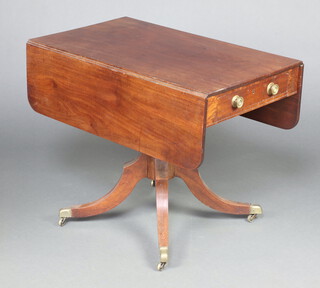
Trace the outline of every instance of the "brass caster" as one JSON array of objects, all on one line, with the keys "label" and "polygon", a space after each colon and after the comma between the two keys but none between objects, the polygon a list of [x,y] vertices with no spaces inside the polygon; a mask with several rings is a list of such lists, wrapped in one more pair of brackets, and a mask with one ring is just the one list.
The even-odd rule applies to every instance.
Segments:
[{"label": "brass caster", "polygon": [[164,246],[162,247],[160,247],[160,262],[157,267],[157,269],[158,271],[162,271],[164,268],[168,261],[168,247]]},{"label": "brass caster", "polygon": [[248,222],[250,222],[250,223],[255,219],[257,218],[257,215],[262,214],[262,210],[261,206],[257,205],[251,205],[250,208],[250,213],[247,218]]},{"label": "brass caster", "polygon": [[60,209],[59,214],[60,217],[59,222],[59,226],[63,227],[62,226],[66,223],[67,218],[71,218],[72,217],[72,213],[71,209],[67,208],[63,208],[65,209]]},{"label": "brass caster", "polygon": [[250,224],[253,220],[257,218],[257,214],[250,214],[251,215],[248,215],[247,219],[249,223],[250,221]]},{"label": "brass caster", "polygon": [[151,185],[153,187],[155,187],[155,180],[151,180],[150,186]]},{"label": "brass caster", "polygon": [[68,218],[65,217],[63,217],[59,219],[59,226],[62,226],[60,227],[64,226],[65,222],[66,224],[66,219]]},{"label": "brass caster", "polygon": [[158,272],[159,271],[161,271],[166,267],[164,266],[168,263],[164,262],[160,262],[157,267]]}]

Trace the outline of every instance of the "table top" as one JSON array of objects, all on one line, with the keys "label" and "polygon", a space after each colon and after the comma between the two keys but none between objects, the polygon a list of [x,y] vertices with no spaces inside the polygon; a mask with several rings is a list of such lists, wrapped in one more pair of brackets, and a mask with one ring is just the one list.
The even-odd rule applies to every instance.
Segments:
[{"label": "table top", "polygon": [[148,79],[165,85],[184,90],[204,98],[268,76],[271,74],[278,73],[302,62],[301,61],[264,52],[200,36],[129,18],[125,17],[69,31],[33,39],[29,42],[34,43],[90,59],[110,66],[119,68]]},{"label": "table top", "polygon": [[[27,44],[27,72],[29,101],[34,110],[44,115],[164,161],[170,162],[176,166],[192,169],[199,167],[203,159],[206,128],[236,116],[240,115],[278,127],[288,129],[295,126],[299,118],[303,66],[301,61],[271,54],[187,33],[126,17],[86,27],[29,40]],[[278,88],[275,94],[270,94],[269,84]]]}]

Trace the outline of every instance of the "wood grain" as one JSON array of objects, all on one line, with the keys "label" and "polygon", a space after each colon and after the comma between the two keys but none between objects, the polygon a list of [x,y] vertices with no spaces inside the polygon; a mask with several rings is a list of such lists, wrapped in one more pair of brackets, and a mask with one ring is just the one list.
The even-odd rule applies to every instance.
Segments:
[{"label": "wood grain", "polygon": [[95,201],[85,204],[70,207],[72,216],[74,218],[79,218],[92,216],[101,214],[112,209],[120,204],[127,198],[134,188],[139,181],[147,176],[147,156],[142,154],[135,160],[128,163],[124,166],[122,175],[115,187],[103,197]]},{"label": "wood grain", "polygon": [[195,91],[202,93],[203,97],[222,92],[227,89],[241,85],[263,77],[289,69],[301,61],[264,52],[184,32],[130,18],[125,17],[73,30],[33,39],[32,42],[47,47],[53,47],[59,51],[63,51],[115,67],[122,68],[127,73],[131,72],[150,79],[159,81],[164,85],[169,85],[187,90],[190,94]]},{"label": "wood grain", "polygon": [[101,214],[112,209],[123,202],[133,190],[137,183],[144,178],[148,178],[156,181],[156,200],[158,225],[159,247],[167,246],[168,242],[168,181],[174,177],[178,177],[182,179],[197,199],[211,208],[224,213],[233,214],[250,214],[250,204],[237,202],[224,199],[211,191],[203,181],[200,176],[198,169],[187,169],[172,165],[170,163],[141,154],[137,159],[126,164],[123,169],[123,174],[114,188],[103,197],[95,201],[85,204],[69,207],[71,210],[72,218],[77,218],[88,217]]},{"label": "wood grain", "polygon": [[32,45],[28,45],[27,49],[28,53],[28,89],[29,101],[34,110],[49,117],[81,129],[156,158],[168,161],[176,165],[188,168],[198,167],[201,163],[203,158],[206,108],[206,102],[203,98],[181,92],[165,86],[160,86],[151,82],[97,65]]},{"label": "wood grain", "polygon": [[161,247],[168,246],[169,242],[169,238],[168,225],[169,221],[168,220],[168,180],[156,180],[156,196],[157,218],[158,240],[159,247]]},{"label": "wood grain", "polygon": [[176,167],[175,171],[175,175],[183,180],[186,184],[195,197],[201,202],[207,206],[211,208],[224,213],[233,214],[242,214],[246,215],[250,214],[250,204],[231,201],[223,198],[217,195],[212,191],[206,185],[201,178],[198,169],[193,170],[189,169],[183,169]]},{"label": "wood grain", "polygon": [[267,124],[280,128],[285,129],[290,129],[296,126],[299,120],[300,116],[301,95],[302,91],[303,71],[303,65],[300,65],[297,75],[292,81],[292,85],[297,85],[297,91],[293,96],[286,98],[250,112],[243,115],[242,116]]},{"label": "wood grain", "polygon": [[[299,66],[281,73],[273,75],[264,79],[228,91],[220,94],[214,97],[208,97],[207,127],[214,125],[218,123],[264,106],[280,100],[297,94],[298,88],[300,66]],[[280,88],[278,94],[274,96],[269,96],[267,93],[267,85],[272,82],[278,84]],[[231,101],[234,95],[238,95],[244,98],[244,104],[242,108],[233,108]],[[285,115],[286,108],[284,106],[282,111]]]},{"label": "wood grain", "polygon": [[[204,157],[205,128],[235,116],[240,115],[282,128],[291,128],[296,124],[299,118],[302,76],[301,61],[183,32],[125,17],[90,26],[29,40],[27,44],[27,73],[29,101],[34,110],[47,116],[153,157],[187,169],[197,169],[201,164]],[[270,97],[265,95],[266,85],[271,80],[280,82],[280,92],[278,96]],[[236,110],[231,107],[231,100],[234,93],[242,94],[245,99],[245,107]]]},{"label": "wood grain", "polygon": [[167,162],[162,161],[154,158],[154,166],[156,186],[156,201],[157,213],[158,241],[159,247],[168,247],[169,241],[169,234],[168,229],[169,224],[168,217],[169,202],[168,195],[168,180],[174,177],[174,167]]}]

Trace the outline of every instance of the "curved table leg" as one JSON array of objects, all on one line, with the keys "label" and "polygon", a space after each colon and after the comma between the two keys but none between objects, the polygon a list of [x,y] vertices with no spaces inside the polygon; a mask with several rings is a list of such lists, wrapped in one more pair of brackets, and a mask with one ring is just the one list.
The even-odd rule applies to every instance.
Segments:
[{"label": "curved table leg", "polygon": [[158,271],[164,270],[163,269],[166,264],[168,260],[168,180],[156,180],[156,204],[157,208],[158,234],[158,240],[160,252],[160,262],[158,265]]},{"label": "curved table leg", "polygon": [[204,204],[208,206],[213,209],[226,213],[231,214],[249,214],[248,220],[251,222],[256,216],[258,214],[262,214],[262,208],[258,205],[253,205],[245,203],[236,202],[224,199],[225,198],[220,197],[211,191],[203,181],[199,173],[198,169],[191,170],[175,167],[175,175],[183,180],[196,198]]},{"label": "curved table leg", "polygon": [[118,205],[125,200],[132,191],[136,185],[139,181],[147,176],[147,156],[142,154],[135,160],[125,164],[124,166],[122,175],[115,187],[103,197],[95,201],[86,204],[74,206],[68,208],[64,208],[60,210],[60,218],[59,225],[63,226],[67,218],[79,218],[92,216],[100,214],[112,209]]},{"label": "curved table leg", "polygon": [[158,231],[158,241],[160,252],[160,262],[157,268],[160,272],[163,270],[168,261],[168,246],[169,242],[168,237],[168,179],[174,176],[170,174],[169,164],[166,162],[158,160],[155,160],[155,175],[156,199]]}]

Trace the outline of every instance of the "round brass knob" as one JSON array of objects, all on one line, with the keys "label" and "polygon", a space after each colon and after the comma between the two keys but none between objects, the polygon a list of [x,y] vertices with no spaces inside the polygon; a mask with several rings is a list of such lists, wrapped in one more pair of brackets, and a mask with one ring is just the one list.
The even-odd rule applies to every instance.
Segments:
[{"label": "round brass knob", "polygon": [[269,96],[273,96],[278,94],[279,90],[279,85],[272,82],[268,84],[267,89],[267,93]]},{"label": "round brass knob", "polygon": [[244,104],[244,98],[238,95],[237,95],[233,97],[231,103],[232,103],[232,107],[237,108],[241,108]]}]

